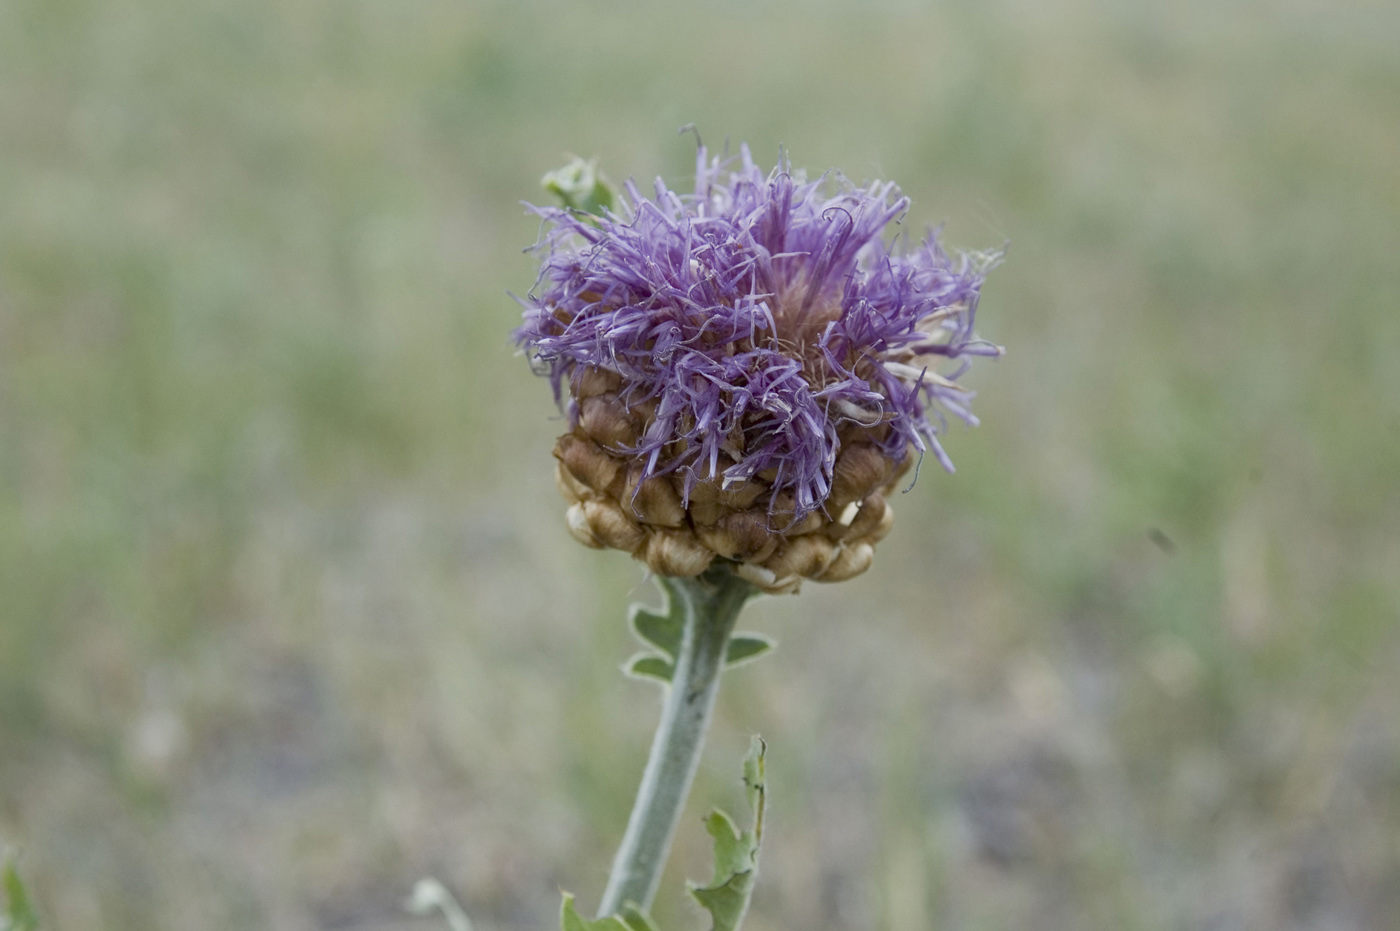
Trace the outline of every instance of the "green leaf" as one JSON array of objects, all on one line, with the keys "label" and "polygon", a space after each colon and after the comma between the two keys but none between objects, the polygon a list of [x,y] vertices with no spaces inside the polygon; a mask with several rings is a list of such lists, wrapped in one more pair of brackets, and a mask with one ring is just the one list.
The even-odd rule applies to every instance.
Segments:
[{"label": "green leaf", "polygon": [[763,828],[766,799],[766,769],[765,764],[766,744],[759,735],[754,735],[751,739],[751,745],[743,763],[743,776],[748,804],[754,813],[754,857],[756,862],[758,844],[761,840]]},{"label": "green leaf", "polygon": [[639,931],[629,926],[621,917],[615,915],[595,920],[587,920],[579,915],[574,906],[574,895],[564,892],[561,910],[561,931]]},{"label": "green leaf", "polygon": [[647,678],[667,683],[673,680],[675,659],[681,647],[685,621],[685,595],[676,590],[673,581],[664,577],[657,577],[656,581],[662,590],[664,603],[659,611],[640,604],[630,606],[628,617],[629,626],[643,644],[656,649],[659,653],[648,652],[635,655],[624,664],[623,671],[632,677]]},{"label": "green leaf", "polygon": [[772,650],[776,645],[775,641],[763,635],[754,633],[739,633],[732,636],[728,644],[725,661],[726,668],[730,668],[759,658]]},{"label": "green leaf", "polygon": [[716,878],[747,872],[751,867],[751,846],[746,843],[747,838],[739,830],[730,817],[721,809],[714,809],[705,819],[706,830],[714,840],[714,866]]},{"label": "green leaf", "polygon": [[672,681],[674,670],[673,664],[664,657],[649,653],[641,653],[631,658],[623,667],[624,672],[630,676],[640,678],[648,678],[668,683]]},{"label": "green leaf", "polygon": [[3,911],[0,911],[0,931],[37,931],[39,924],[37,915],[33,908],[26,888],[20,877],[12,859],[6,857],[0,883],[4,889],[7,903]]},{"label": "green leaf", "polygon": [[633,902],[628,901],[624,903],[622,912],[618,916],[631,931],[659,931],[652,919]]},{"label": "green leaf", "polygon": [[646,645],[654,647],[673,660],[679,651],[685,623],[685,607],[683,596],[673,592],[670,580],[663,577],[657,577],[657,581],[663,592],[664,604],[659,612],[640,604],[631,605],[628,618],[629,625],[636,636]]},{"label": "green leaf", "polygon": [[541,186],[557,197],[566,208],[601,217],[605,210],[612,210],[617,201],[617,189],[598,170],[596,159],[586,160],[576,157],[566,165],[546,174],[541,180]]},{"label": "green leaf", "polygon": [[714,877],[708,885],[687,884],[691,894],[712,916],[712,931],[736,931],[747,910],[756,879],[758,855],[761,838],[766,798],[764,758],[766,746],[760,737],[754,736],[744,764],[744,780],[748,801],[754,815],[753,830],[741,832],[724,812],[716,809],[706,819],[706,829],[715,840]]},{"label": "green leaf", "polygon": [[635,635],[646,644],[655,647],[669,657],[673,659],[679,649],[683,632],[683,618],[656,613],[641,605],[633,605],[629,615],[629,623]]}]

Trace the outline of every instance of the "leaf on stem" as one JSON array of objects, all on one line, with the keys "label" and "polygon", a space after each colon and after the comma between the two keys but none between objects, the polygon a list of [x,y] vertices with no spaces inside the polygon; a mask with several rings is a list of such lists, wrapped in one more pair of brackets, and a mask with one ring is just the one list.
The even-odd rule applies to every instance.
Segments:
[{"label": "leaf on stem", "polygon": [[647,678],[668,683],[672,681],[674,670],[673,664],[665,658],[659,655],[651,653],[640,653],[628,660],[623,669],[627,675],[637,678]]},{"label": "leaf on stem", "polygon": [[561,910],[561,931],[658,931],[657,927],[645,913],[632,902],[624,903],[621,913],[594,920],[588,920],[579,915],[574,906],[574,895],[564,892]]},{"label": "leaf on stem", "polygon": [[685,593],[679,590],[673,581],[664,577],[657,577],[657,582],[663,593],[664,603],[660,611],[638,604],[631,605],[628,614],[629,627],[637,638],[646,646],[654,648],[660,653],[648,652],[635,655],[624,664],[623,670],[629,676],[652,679],[668,683],[673,679],[675,660],[681,646],[685,622]]},{"label": "leaf on stem", "polygon": [[728,815],[716,808],[706,819],[706,829],[715,840],[714,877],[705,887],[692,882],[687,884],[691,894],[712,916],[712,931],[736,931],[747,910],[756,879],[758,855],[762,832],[766,796],[764,758],[766,744],[755,735],[744,763],[744,779],[748,801],[755,817],[752,830],[740,832]]},{"label": "leaf on stem", "polygon": [[757,633],[746,632],[734,634],[729,640],[725,660],[725,668],[731,668],[757,659],[774,649],[776,642],[768,637]]},{"label": "leaf on stem", "polygon": [[[681,646],[685,621],[685,593],[677,590],[674,582],[666,577],[656,577],[664,595],[664,605],[659,611],[640,604],[631,605],[628,615],[629,628],[643,644],[659,652],[645,652],[634,655],[623,665],[626,675],[669,683],[673,680],[675,660]],[[725,669],[752,661],[771,651],[777,645],[773,639],[758,633],[745,632],[732,635],[726,648]]]},{"label": "leaf on stem", "polygon": [[628,618],[629,625],[635,635],[647,646],[654,647],[673,661],[680,648],[685,622],[684,593],[676,591],[672,582],[664,577],[656,577],[664,596],[664,603],[659,612],[641,604],[631,605]]}]

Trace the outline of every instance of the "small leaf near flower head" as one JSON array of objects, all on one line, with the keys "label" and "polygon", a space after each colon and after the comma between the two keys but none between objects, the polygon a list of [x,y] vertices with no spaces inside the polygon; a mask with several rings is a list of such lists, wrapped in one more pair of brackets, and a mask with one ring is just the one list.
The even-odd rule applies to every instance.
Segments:
[{"label": "small leaf near flower head", "polygon": [[706,820],[706,828],[715,841],[715,873],[710,885],[688,884],[690,893],[713,917],[712,931],[736,931],[746,913],[756,879],[759,844],[761,840],[766,795],[764,761],[766,746],[760,737],[755,736],[744,764],[744,780],[749,803],[754,812],[754,828],[750,831],[739,832],[731,819],[722,811],[715,809]]},{"label": "small leaf near flower head", "polygon": [[560,199],[565,207],[595,216],[602,216],[605,211],[611,211],[617,201],[617,189],[598,171],[596,159],[585,160],[575,157],[569,164],[548,173],[541,179],[541,186]]},{"label": "small leaf near flower head", "polygon": [[640,931],[616,915],[594,920],[588,920],[579,915],[574,906],[574,896],[567,892],[563,894],[561,912],[561,931]]},{"label": "small leaf near flower head", "polygon": [[740,633],[732,636],[728,644],[724,665],[728,668],[755,660],[769,652],[777,645],[775,641],[763,635],[754,633]]},{"label": "small leaf near flower head", "polygon": [[13,861],[7,857],[4,865],[2,881],[7,902],[3,910],[0,910],[0,931],[37,931],[39,924],[37,915],[30,901],[26,887],[20,877]]},{"label": "small leaf near flower head", "polygon": [[667,683],[672,681],[674,674],[674,666],[669,660],[656,654],[642,653],[633,657],[624,665],[623,670],[626,675],[636,678],[648,678]]},{"label": "small leaf near flower head", "polygon": [[628,619],[630,628],[644,644],[655,647],[673,661],[679,651],[685,623],[685,594],[677,589],[675,581],[665,576],[654,576],[663,593],[664,604],[659,612],[639,603],[630,606]]},{"label": "small leaf near flower head", "polygon": [[646,644],[655,647],[669,657],[674,658],[679,649],[683,630],[683,618],[674,611],[669,614],[659,614],[641,605],[633,605],[629,614],[629,625],[636,636]]}]

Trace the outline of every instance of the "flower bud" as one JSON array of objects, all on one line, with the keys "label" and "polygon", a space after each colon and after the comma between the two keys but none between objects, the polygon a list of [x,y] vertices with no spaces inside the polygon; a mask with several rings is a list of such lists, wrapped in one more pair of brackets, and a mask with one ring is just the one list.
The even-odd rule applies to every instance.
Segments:
[{"label": "flower bud", "polygon": [[575,157],[569,164],[546,174],[541,182],[542,186],[560,199],[568,207],[586,214],[600,215],[606,210],[613,210],[619,198],[619,192],[599,170],[595,159],[586,160]]}]

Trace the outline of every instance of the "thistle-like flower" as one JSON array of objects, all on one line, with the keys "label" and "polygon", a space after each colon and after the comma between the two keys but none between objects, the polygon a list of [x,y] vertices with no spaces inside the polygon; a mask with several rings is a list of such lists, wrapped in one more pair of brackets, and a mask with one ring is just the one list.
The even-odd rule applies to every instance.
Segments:
[{"label": "thistle-like flower", "polygon": [[998,356],[1002,349],[975,336],[973,326],[983,276],[1000,254],[947,254],[931,229],[917,246],[883,233],[909,206],[891,182],[858,187],[833,172],[811,182],[784,162],[765,176],[744,146],[737,158],[709,158],[701,146],[694,194],[676,194],[658,179],[649,200],[630,181],[615,199],[584,165],[571,179],[586,182],[590,213],[571,208],[532,208],[547,224],[537,249],[543,267],[516,336],[540,374],[548,375],[569,422],[555,449],[558,484],[568,502],[567,527],[586,546],[627,550],[662,576],[695,576],[719,558],[765,592],[795,591],[801,580],[840,581],[864,572],[894,519],[887,498],[926,452],[953,469],[939,439],[949,413],[971,425],[970,391],[956,382],[975,356]]}]

